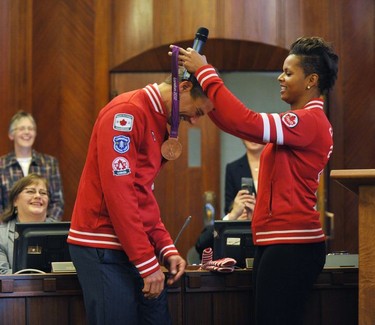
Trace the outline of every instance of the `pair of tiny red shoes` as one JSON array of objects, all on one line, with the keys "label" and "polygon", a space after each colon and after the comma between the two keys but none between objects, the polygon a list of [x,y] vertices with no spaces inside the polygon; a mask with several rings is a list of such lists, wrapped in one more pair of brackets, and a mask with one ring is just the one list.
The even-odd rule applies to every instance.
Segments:
[{"label": "pair of tiny red shoes", "polygon": [[234,259],[229,257],[216,260],[212,261],[213,255],[213,251],[211,247],[204,249],[203,253],[202,254],[202,258],[201,269],[223,273],[230,273],[234,271],[235,264],[238,262]]}]

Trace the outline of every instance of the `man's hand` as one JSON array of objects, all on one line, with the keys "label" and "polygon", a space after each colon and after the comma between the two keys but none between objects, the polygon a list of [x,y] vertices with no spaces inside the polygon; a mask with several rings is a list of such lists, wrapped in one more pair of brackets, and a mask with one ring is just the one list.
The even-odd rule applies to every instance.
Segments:
[{"label": "man's hand", "polygon": [[186,262],[181,256],[177,255],[174,255],[167,258],[165,265],[169,271],[169,273],[167,283],[168,285],[172,285],[174,283],[184,274],[186,266]]},{"label": "man's hand", "polygon": [[154,299],[158,297],[160,295],[164,288],[164,284],[165,278],[164,274],[159,268],[159,270],[146,277],[143,279],[144,283],[144,286],[142,292],[143,292],[145,297],[150,299]]}]

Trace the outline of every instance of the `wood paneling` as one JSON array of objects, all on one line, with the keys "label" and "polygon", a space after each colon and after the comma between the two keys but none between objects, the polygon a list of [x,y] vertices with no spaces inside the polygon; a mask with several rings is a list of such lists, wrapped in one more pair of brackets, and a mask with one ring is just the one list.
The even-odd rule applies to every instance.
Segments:
[{"label": "wood paneling", "polygon": [[66,204],[64,219],[69,220],[72,211],[79,179],[84,163],[92,127],[99,109],[108,101],[109,89],[108,59],[109,17],[109,6],[107,1],[94,1],[90,0],[78,1],[68,1],[34,2],[33,18],[33,100],[34,114],[37,120],[40,131],[44,135],[37,137],[36,146],[40,151],[47,152],[58,157],[63,178],[64,194]]},{"label": "wood paneling", "polygon": [[4,154],[12,149],[13,145],[8,138],[8,131],[9,121],[12,115],[20,109],[31,112],[32,108],[31,55],[31,51],[32,37],[30,28],[32,24],[31,13],[31,2],[19,0],[5,0],[0,2],[0,106],[1,115],[0,122],[0,155]]},{"label": "wood paneling", "polygon": [[[375,138],[375,87],[371,79],[375,71],[375,22],[374,18],[375,8],[375,1],[365,0],[360,2],[350,1],[343,2],[340,6],[330,6],[330,19],[329,30],[340,55],[339,76],[332,98],[329,116],[333,124],[335,145],[331,163],[331,169],[345,169],[374,168],[375,162],[375,152],[373,144],[369,146],[364,143]],[[342,189],[336,184],[331,184],[329,196],[330,210],[335,213],[335,239],[333,245],[334,249],[343,249],[358,253],[358,197],[348,191]]]},{"label": "wood paneling", "polygon": [[[222,72],[229,71],[279,71],[285,58],[288,54],[288,50],[267,44],[257,42],[223,39],[210,39],[206,43],[204,47],[204,53],[210,60],[209,62]],[[170,72],[171,68],[171,62],[170,57],[166,54],[169,50],[169,43],[142,53],[112,68],[111,72],[155,72],[166,71]],[[175,45],[185,48],[193,45],[193,39],[186,41],[172,43]]]},{"label": "wood paneling", "polygon": [[10,10],[10,1],[0,1],[0,56],[3,60],[0,60],[0,108],[1,113],[0,126],[0,154],[3,154],[11,149],[11,145],[10,141],[7,141],[8,137],[7,135],[8,131],[8,121],[12,113],[11,107],[10,80],[11,69],[10,54],[11,40],[10,17],[11,17]]}]

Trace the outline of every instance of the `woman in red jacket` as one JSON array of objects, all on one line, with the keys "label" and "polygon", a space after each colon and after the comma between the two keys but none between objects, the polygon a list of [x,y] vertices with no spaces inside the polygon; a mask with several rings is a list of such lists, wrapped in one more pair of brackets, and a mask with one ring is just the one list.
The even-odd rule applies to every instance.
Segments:
[{"label": "woman in red jacket", "polygon": [[324,169],[333,150],[332,127],[324,112],[324,97],[333,86],[337,77],[338,66],[338,57],[324,40],[318,37],[296,39],[291,46],[289,54],[284,63],[282,72],[279,77],[281,99],[291,105],[290,110],[280,114],[258,113],[246,107],[228,90],[214,68],[207,64],[206,58],[190,48],[180,50],[179,60],[188,71],[193,73],[216,108],[209,113],[210,118],[223,130],[242,139],[260,143],[267,143],[261,157],[257,198],[252,224],[253,237],[257,248],[254,264],[254,277],[255,307],[257,324],[288,324],[302,324],[304,305],[314,282],[324,266],[325,260],[325,238],[316,209],[317,198],[316,194],[320,176]]}]

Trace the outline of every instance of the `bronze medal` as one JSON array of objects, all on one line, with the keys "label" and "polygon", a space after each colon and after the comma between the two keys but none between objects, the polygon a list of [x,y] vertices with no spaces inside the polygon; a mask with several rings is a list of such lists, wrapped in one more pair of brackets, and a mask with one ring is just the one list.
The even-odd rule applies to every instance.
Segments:
[{"label": "bronze medal", "polygon": [[161,151],[163,157],[168,160],[173,160],[178,159],[182,152],[182,147],[181,143],[176,139],[178,138],[170,138],[167,140],[162,144]]}]

